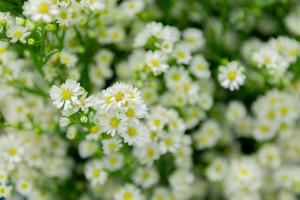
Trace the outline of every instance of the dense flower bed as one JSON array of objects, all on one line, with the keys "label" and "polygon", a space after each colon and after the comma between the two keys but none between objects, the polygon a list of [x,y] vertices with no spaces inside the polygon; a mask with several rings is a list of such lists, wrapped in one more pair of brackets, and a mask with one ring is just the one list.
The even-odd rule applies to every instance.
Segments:
[{"label": "dense flower bed", "polygon": [[185,200],[191,199],[266,200],[295,200],[300,198],[300,42],[300,3],[296,0],[200,0],[0,0],[0,199],[63,200]]}]

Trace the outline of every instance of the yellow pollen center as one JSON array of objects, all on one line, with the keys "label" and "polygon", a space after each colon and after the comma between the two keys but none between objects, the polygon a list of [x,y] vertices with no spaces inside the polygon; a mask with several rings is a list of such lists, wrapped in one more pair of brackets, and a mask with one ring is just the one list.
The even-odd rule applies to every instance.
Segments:
[{"label": "yellow pollen center", "polygon": [[120,120],[118,118],[114,117],[110,119],[110,126],[113,128],[117,128],[120,122]]},{"label": "yellow pollen center", "polygon": [[134,127],[129,127],[128,130],[128,134],[130,137],[134,137],[137,136],[137,129]]},{"label": "yellow pollen center", "polygon": [[50,7],[47,3],[43,2],[39,4],[39,12],[45,14],[49,12],[50,8]]},{"label": "yellow pollen center", "polygon": [[167,146],[172,146],[174,142],[173,141],[171,138],[166,138],[168,139],[164,139],[166,140],[164,141]]},{"label": "yellow pollen center", "polygon": [[236,79],[237,75],[238,74],[234,71],[229,71],[227,75],[228,79],[232,81]]},{"label": "yellow pollen center", "polygon": [[247,176],[248,174],[248,170],[246,169],[241,169],[240,172],[242,176]]},{"label": "yellow pollen center", "polygon": [[93,177],[99,177],[101,173],[102,172],[98,169],[94,169],[93,172]]},{"label": "yellow pollen center", "polygon": [[152,58],[151,63],[154,67],[159,67],[160,63],[161,62],[157,59],[153,59]]},{"label": "yellow pollen center", "polygon": [[132,109],[128,109],[127,113],[126,111],[126,116],[130,118],[134,117],[135,115],[135,111]]},{"label": "yellow pollen center", "polygon": [[181,51],[177,52],[178,59],[179,58],[185,58],[185,53],[182,51]]},{"label": "yellow pollen center", "polygon": [[17,154],[17,150],[15,148],[11,148],[9,151],[9,153],[11,156],[15,156]]},{"label": "yellow pollen center", "polygon": [[20,39],[23,35],[24,34],[20,31],[16,31],[13,35],[16,39]]},{"label": "yellow pollen center", "polygon": [[66,100],[70,100],[73,94],[71,90],[67,89],[62,89],[61,92],[62,99],[66,101]]},{"label": "yellow pollen center", "polygon": [[155,119],[154,121],[154,125],[158,127],[161,125],[161,120],[159,119]]},{"label": "yellow pollen center", "polygon": [[6,48],[2,47],[0,47],[0,55],[5,53],[6,52]]},{"label": "yellow pollen center", "polygon": [[133,195],[132,192],[125,192],[123,195],[123,199],[126,200],[132,200],[133,199]]},{"label": "yellow pollen center", "polygon": [[118,102],[123,100],[124,96],[124,93],[120,92],[117,92],[115,95],[116,102],[117,100]]},{"label": "yellow pollen center", "polygon": [[175,73],[174,75],[173,73],[172,79],[175,81],[177,81],[181,79],[181,77],[179,73]]},{"label": "yellow pollen center", "polygon": [[97,133],[100,129],[100,127],[95,125],[96,126],[92,126],[90,129],[90,132],[93,133]]},{"label": "yellow pollen center", "polygon": [[115,143],[110,143],[108,146],[108,148],[111,150],[109,151],[113,151],[116,150],[117,146]]}]

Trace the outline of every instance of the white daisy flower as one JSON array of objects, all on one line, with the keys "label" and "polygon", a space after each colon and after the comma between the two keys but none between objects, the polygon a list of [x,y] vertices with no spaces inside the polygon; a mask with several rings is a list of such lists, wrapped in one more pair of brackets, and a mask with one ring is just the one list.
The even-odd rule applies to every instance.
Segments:
[{"label": "white daisy flower", "polygon": [[121,134],[121,135],[123,138],[125,143],[129,143],[127,144],[132,145],[138,146],[143,145],[147,142],[149,137],[148,133],[146,129],[142,124],[135,120],[131,120],[127,122],[127,124],[126,131]]},{"label": "white daisy flower", "polygon": [[158,174],[154,169],[150,167],[145,167],[147,168],[138,168],[135,172],[133,176],[133,179],[136,184],[142,186],[144,188],[148,188],[152,186],[158,182],[159,175]]},{"label": "white daisy flower", "polygon": [[142,11],[142,10],[144,6],[144,2],[139,0],[130,0],[122,2],[120,6],[122,10],[127,16],[132,17],[134,16],[141,11]]},{"label": "white daisy flower", "polygon": [[58,13],[58,9],[56,5],[50,0],[28,0],[30,1],[26,1],[23,6],[24,12],[25,15],[30,16],[30,18],[34,21],[39,21],[39,20],[47,22],[51,22]]},{"label": "white daisy flower", "polygon": [[127,126],[127,122],[126,118],[122,115],[116,112],[111,111],[105,114],[104,114],[100,120],[100,124],[102,127],[103,132],[105,132],[113,136],[117,133],[118,134],[124,134],[126,131]]},{"label": "white daisy flower", "polygon": [[119,153],[111,153],[113,154],[106,155],[103,159],[103,164],[105,168],[106,169],[110,171],[115,171],[121,169],[124,165],[124,158],[123,154]]},{"label": "white daisy flower", "polygon": [[19,180],[17,183],[17,186],[16,187],[18,192],[23,195],[26,196],[30,194],[32,189],[32,188],[31,184],[27,181],[23,180]]},{"label": "white daisy flower", "polygon": [[219,81],[222,87],[227,88],[232,91],[238,89],[239,89],[240,86],[244,84],[245,79],[245,75],[244,74],[243,69],[237,62],[233,61],[234,62],[230,62],[225,66],[221,66],[219,71],[218,78]]},{"label": "white daisy flower", "polygon": [[114,196],[114,200],[139,200],[143,199],[143,195],[142,197],[141,192],[138,188],[133,185],[126,185],[118,191],[117,192]]},{"label": "white daisy flower", "polygon": [[194,57],[191,63],[191,73],[198,78],[201,78],[206,79],[210,78],[211,74],[210,70],[209,69],[209,64],[202,55],[198,55]]},{"label": "white daisy flower", "polygon": [[261,120],[257,121],[253,132],[253,136],[256,140],[260,141],[264,141],[268,140],[272,138],[276,135],[276,130],[277,126],[275,126],[271,123],[268,121],[264,120]]},{"label": "white daisy flower", "polygon": [[99,184],[104,184],[104,183],[107,179],[107,172],[103,170],[103,167],[101,161],[97,160],[91,160],[93,161],[89,161],[85,166],[84,175],[85,173],[86,178],[90,181],[92,186],[95,186]]},{"label": "white daisy flower", "polygon": [[103,150],[105,154],[109,154],[119,151],[119,150],[122,146],[121,139],[117,137],[113,137],[115,138],[107,139],[102,140]]},{"label": "white daisy flower", "polygon": [[70,67],[74,67],[78,60],[77,56],[71,53],[66,51],[62,51],[60,54],[60,62],[70,68]]},{"label": "white daisy flower", "polygon": [[105,8],[105,4],[104,0],[81,0],[80,3],[83,7],[86,7],[93,11],[100,10],[106,9]]},{"label": "white daisy flower", "polygon": [[8,28],[7,33],[8,37],[12,38],[11,39],[10,41],[14,43],[18,41],[25,43],[26,42],[26,38],[30,33],[26,27],[15,25],[16,26],[12,26]]},{"label": "white daisy flower", "polygon": [[154,74],[155,75],[157,75],[162,72],[165,72],[169,66],[166,62],[165,59],[164,55],[159,52],[151,52],[151,51],[146,53],[146,63],[147,65],[151,70]]},{"label": "white daisy flower", "polygon": [[97,143],[90,141],[81,141],[78,146],[79,154],[81,158],[86,158],[92,156],[98,149],[99,148]]},{"label": "white daisy flower", "polygon": [[74,106],[79,104],[79,97],[85,93],[84,89],[81,87],[79,83],[74,80],[71,80],[69,79],[59,87],[57,86],[52,86],[50,90],[50,95],[54,105],[58,107],[56,108],[62,108],[62,106],[64,110],[67,110],[73,107]]}]

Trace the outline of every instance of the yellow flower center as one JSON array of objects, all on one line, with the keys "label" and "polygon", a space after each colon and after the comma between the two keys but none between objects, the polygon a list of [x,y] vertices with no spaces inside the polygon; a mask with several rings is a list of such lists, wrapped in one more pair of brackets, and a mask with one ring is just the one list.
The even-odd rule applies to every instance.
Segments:
[{"label": "yellow flower center", "polygon": [[174,73],[172,76],[172,80],[177,81],[181,79],[181,77],[179,73]]},{"label": "yellow flower center", "polygon": [[232,81],[236,79],[237,75],[238,74],[234,71],[229,71],[227,75],[228,79]]},{"label": "yellow flower center", "polygon": [[117,100],[118,102],[123,100],[124,96],[124,93],[120,92],[117,92],[115,95],[116,102]]},{"label": "yellow flower center", "polygon": [[90,132],[93,133],[97,133],[100,129],[100,127],[96,125],[94,127],[93,125],[90,129]]},{"label": "yellow flower center", "polygon": [[153,149],[148,149],[146,155],[147,153],[147,157],[150,158],[154,157],[155,153]]},{"label": "yellow flower center", "polygon": [[69,89],[62,89],[61,92],[62,99],[65,101],[68,100],[70,100],[73,94],[71,90]]},{"label": "yellow flower center", "polygon": [[13,34],[14,38],[19,39],[23,36],[23,32],[19,31],[17,31]]},{"label": "yellow flower center", "polygon": [[264,133],[266,133],[271,129],[269,127],[265,125],[261,125],[260,127],[260,131]]},{"label": "yellow flower center", "polygon": [[125,192],[123,195],[123,199],[126,200],[132,200],[133,199],[133,195],[132,192]]},{"label": "yellow flower center", "polygon": [[154,125],[158,127],[161,125],[161,120],[159,119],[155,119],[154,121]]},{"label": "yellow flower center", "polygon": [[206,68],[204,66],[203,64],[199,64],[196,66],[197,70],[202,71]]},{"label": "yellow flower center", "polygon": [[113,165],[117,164],[118,160],[116,157],[110,157],[109,162]]},{"label": "yellow flower center", "polygon": [[110,119],[110,126],[113,128],[117,128],[120,122],[120,120],[118,118],[114,117]]},{"label": "yellow flower center", "polygon": [[15,148],[11,148],[9,151],[9,153],[11,156],[15,156],[17,154],[17,150]]},{"label": "yellow flower center", "polygon": [[248,170],[246,169],[242,169],[241,168],[240,173],[242,176],[247,176],[248,174]]},{"label": "yellow flower center", "polygon": [[50,5],[44,2],[43,2],[39,4],[39,12],[43,14],[44,14],[48,13],[50,9]]},{"label": "yellow flower center", "polygon": [[26,183],[22,183],[21,186],[22,189],[25,190],[28,188],[28,184]]},{"label": "yellow flower center", "polygon": [[108,148],[111,150],[109,151],[113,151],[116,150],[117,146],[115,143],[110,143],[108,146]]},{"label": "yellow flower center", "polygon": [[157,59],[153,59],[152,58],[151,63],[154,67],[159,67],[160,63],[161,62]]},{"label": "yellow flower center", "polygon": [[270,64],[271,62],[271,57],[269,56],[264,56],[264,59],[263,57],[264,64]]},{"label": "yellow flower center", "polygon": [[61,11],[63,12],[60,12],[60,17],[61,19],[66,20],[68,16],[66,12],[65,11]]},{"label": "yellow flower center", "polygon": [[4,47],[0,47],[0,55],[4,54],[6,52],[6,48]]},{"label": "yellow flower center", "polygon": [[185,58],[185,53],[183,51],[179,51],[178,53],[177,51],[177,57],[180,58]]},{"label": "yellow flower center", "polygon": [[174,142],[173,141],[171,138],[166,138],[168,139],[165,139],[164,143],[168,146],[172,146]]},{"label": "yellow flower center", "polygon": [[98,169],[94,169],[93,172],[93,177],[99,177],[101,173],[102,172]]},{"label": "yellow flower center", "polygon": [[134,9],[136,6],[135,2],[129,2],[127,5],[128,8],[130,9]]},{"label": "yellow flower center", "polygon": [[135,117],[135,111],[132,109],[128,109],[128,111],[126,113],[127,117],[131,118]]},{"label": "yellow flower center", "polygon": [[63,57],[63,62],[65,63],[69,63],[71,59],[68,57]]},{"label": "yellow flower center", "polygon": [[134,127],[129,127],[128,130],[128,134],[130,137],[134,137],[137,136],[137,129]]}]

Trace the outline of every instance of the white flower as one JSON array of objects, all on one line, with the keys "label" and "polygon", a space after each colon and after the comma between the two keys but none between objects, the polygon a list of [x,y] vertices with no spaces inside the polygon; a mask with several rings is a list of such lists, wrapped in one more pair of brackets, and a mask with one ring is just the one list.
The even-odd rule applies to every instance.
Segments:
[{"label": "white flower", "polygon": [[132,145],[138,146],[143,145],[147,142],[149,137],[148,133],[146,129],[142,124],[135,120],[131,120],[127,122],[127,124],[126,131],[121,134],[121,135],[123,138],[125,143],[129,143],[127,144]]},{"label": "white flower", "polygon": [[21,26],[15,25],[16,26],[11,26],[7,31],[7,36],[11,38],[11,42],[15,43],[15,42],[19,41],[24,43],[26,42],[26,38],[30,33],[27,28]]},{"label": "white flower", "polygon": [[151,51],[146,53],[146,63],[147,65],[155,75],[157,75],[162,72],[165,72],[169,66],[165,61],[165,59],[164,55],[159,52],[151,52]]},{"label": "white flower", "polygon": [[178,149],[180,146],[179,135],[177,134],[165,134],[162,139],[160,143],[159,144],[159,148],[161,153],[163,154],[169,152],[175,153]]},{"label": "white flower", "polygon": [[187,28],[183,33],[183,37],[186,42],[191,49],[193,51],[198,49],[199,48],[203,47],[204,43],[205,43],[205,39],[204,39],[202,31],[195,28]]},{"label": "white flower", "polygon": [[99,105],[100,109],[106,112],[110,111],[111,110],[112,112],[121,113],[128,118],[142,118],[147,112],[147,108],[141,96],[140,91],[136,88],[128,84],[120,83],[115,83],[115,84],[103,91],[101,96],[99,100]]},{"label": "white flower", "polygon": [[19,180],[17,184],[17,191],[23,195],[27,196],[28,195],[30,194],[32,189],[31,184],[27,181],[23,180]]},{"label": "white flower", "polygon": [[100,124],[102,127],[103,132],[105,132],[112,135],[113,137],[116,133],[121,134],[122,134],[126,132],[127,123],[126,122],[126,118],[122,115],[116,112],[111,111],[103,115],[103,116],[100,120]]},{"label": "white flower", "polygon": [[253,136],[256,140],[260,141],[264,141],[268,140],[272,138],[276,135],[276,130],[277,126],[275,126],[271,123],[269,121],[263,120],[258,120],[256,123],[255,128],[254,126]]},{"label": "white flower", "polygon": [[103,159],[103,164],[105,168],[106,169],[110,171],[114,171],[118,170],[123,167],[124,163],[124,158],[123,154],[119,153],[111,153],[113,154],[106,155]]},{"label": "white flower", "polygon": [[73,10],[69,8],[63,7],[62,6],[59,10],[59,11],[56,17],[59,24],[63,26],[69,26],[72,21],[72,18]]},{"label": "white flower", "polygon": [[81,0],[80,3],[83,7],[87,7],[91,10],[93,11],[100,10],[106,9],[105,8],[105,4],[104,0]]},{"label": "white flower", "polygon": [[232,161],[228,168],[229,172],[227,173],[227,177],[225,181],[225,191],[227,195],[231,195],[236,194],[236,193],[245,191],[252,192],[257,192],[261,186],[262,184],[262,172],[261,170],[254,159],[246,157],[242,157],[241,159],[236,159]]},{"label": "white flower", "polygon": [[189,62],[190,62],[192,58],[190,48],[188,45],[184,44],[178,44],[175,48],[173,52],[173,55],[176,60],[178,64],[189,64]]},{"label": "white flower", "polygon": [[56,4],[55,6],[51,0],[28,0],[30,1],[26,1],[23,6],[24,12],[25,15],[30,16],[33,21],[37,21],[41,20],[47,22],[51,22],[54,18],[54,16],[58,14],[58,10]]},{"label": "white flower", "polygon": [[209,64],[202,55],[198,55],[194,57],[191,63],[191,73],[198,78],[201,78],[206,79],[210,78],[211,74],[210,70],[209,69]]},{"label": "white flower", "polygon": [[207,176],[210,181],[219,181],[223,180],[226,176],[227,172],[227,168],[228,168],[226,161],[223,159],[217,158],[209,165],[206,171]]},{"label": "white flower", "polygon": [[121,190],[117,191],[117,192],[114,196],[114,200],[142,200],[142,198],[143,198],[139,189],[133,185],[125,185]]},{"label": "white flower", "polygon": [[238,63],[233,61],[234,62],[230,62],[225,66],[221,66],[220,71],[219,69],[218,79],[220,83],[222,86],[223,87],[227,89],[228,88],[232,91],[238,89],[239,89],[240,86],[244,84],[245,79],[245,75],[244,74],[243,69]]},{"label": "white flower", "polygon": [[266,166],[272,168],[277,168],[280,166],[281,162],[280,154],[280,150],[277,146],[269,144],[264,144],[266,145],[262,146],[258,153],[258,159],[261,165]]},{"label": "white flower", "polygon": [[1,198],[5,198],[9,197],[12,189],[10,186],[2,185],[0,185],[0,196]]},{"label": "white flower", "polygon": [[105,154],[109,154],[119,151],[119,150],[121,147],[122,146],[121,141],[118,137],[113,137],[115,138],[107,139],[106,139],[102,141],[103,149],[103,150]]},{"label": "white flower", "polygon": [[194,135],[194,139],[196,143],[197,148],[200,149],[210,148],[214,146],[217,143],[221,136],[221,130],[217,122],[216,122],[212,120],[208,120],[210,121],[206,121],[201,127]]},{"label": "white flower", "polygon": [[60,62],[68,67],[74,67],[78,59],[77,56],[71,53],[66,51],[62,51],[60,54]]},{"label": "white flower", "polygon": [[139,185],[143,187],[144,188],[148,188],[152,186],[156,183],[157,183],[159,176],[157,172],[152,168],[148,167],[146,168],[138,168],[134,174],[133,177],[134,182]]},{"label": "white flower", "polygon": [[89,141],[81,141],[79,144],[78,148],[80,157],[82,158],[86,158],[93,155],[93,154],[97,151],[98,147],[97,143]]},{"label": "white flower", "polygon": [[57,86],[52,86],[52,88],[50,90],[50,95],[54,105],[58,107],[56,108],[62,108],[62,106],[64,110],[67,110],[80,103],[79,101],[79,97],[85,93],[85,92],[78,82],[74,81],[76,80],[72,80],[68,79],[66,82],[59,87]]},{"label": "white flower", "polygon": [[133,155],[143,164],[151,165],[152,163],[160,157],[160,154],[158,145],[155,144],[157,143],[148,143],[142,146],[139,146],[134,148]]},{"label": "white flower", "polygon": [[134,16],[141,11],[142,11],[142,10],[144,6],[144,2],[139,0],[129,0],[127,1],[123,1],[120,6],[122,10],[127,16],[132,17]]},{"label": "white flower", "polygon": [[85,173],[86,178],[90,181],[91,181],[92,186],[95,186],[99,184],[104,184],[104,183],[107,179],[107,174],[103,169],[101,161],[97,160],[93,160],[89,162],[85,165],[84,175]]}]

